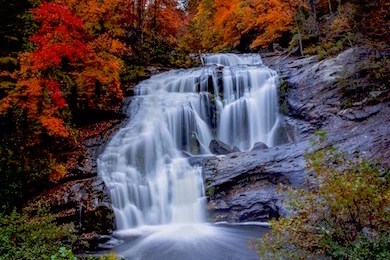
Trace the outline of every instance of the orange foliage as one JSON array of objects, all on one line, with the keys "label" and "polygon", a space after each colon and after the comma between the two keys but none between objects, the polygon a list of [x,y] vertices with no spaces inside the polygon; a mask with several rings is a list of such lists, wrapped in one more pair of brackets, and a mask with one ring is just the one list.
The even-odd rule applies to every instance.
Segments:
[{"label": "orange foliage", "polygon": [[39,119],[42,125],[49,135],[57,136],[60,137],[65,138],[69,137],[69,132],[64,125],[63,120],[59,118],[55,117],[48,116],[41,116]]},{"label": "orange foliage", "polygon": [[83,109],[88,107],[97,109],[110,108],[110,105],[116,104],[123,96],[120,86],[120,72],[123,67],[120,57],[130,53],[129,47],[120,39],[126,35],[126,27],[134,23],[135,16],[132,12],[134,5],[134,1],[124,0],[77,0],[57,0],[55,1],[67,6],[77,15],[81,17],[91,38],[87,46],[91,51],[83,61],[84,68],[74,75],[77,85],[77,90],[79,103],[78,106]]},{"label": "orange foliage", "polygon": [[[99,1],[87,1],[57,0],[56,3],[44,3],[38,8],[31,11],[40,26],[38,32],[28,39],[34,44],[34,51],[21,53],[19,57],[20,70],[16,89],[2,100],[0,107],[0,112],[5,113],[11,106],[18,106],[26,110],[29,119],[38,122],[50,136],[68,137],[69,133],[66,129],[61,114],[67,107],[64,95],[76,95],[71,98],[77,101],[76,108],[111,109],[122,97],[122,92],[120,86],[120,72],[122,68],[122,62],[119,57],[128,53],[130,49],[117,37],[125,35],[125,30],[122,23],[127,19],[125,9],[127,1],[121,0]],[[75,83],[76,94],[69,92],[69,83],[62,80],[65,76]],[[78,12],[77,15],[82,16],[86,26],[83,25],[83,21],[71,12]]]},{"label": "orange foliage", "polygon": [[255,36],[249,46],[253,49],[260,47],[266,47],[284,34],[283,33],[292,29],[295,16],[299,8],[305,8],[305,0],[241,0],[233,0],[229,1],[219,0],[201,0],[196,14],[193,21],[193,32],[189,32],[200,38],[202,47],[209,50],[218,50],[237,47],[244,35],[251,35]]},{"label": "orange foliage", "polygon": [[234,13],[236,13],[238,9],[239,5],[239,0],[223,1],[225,0],[215,0],[214,5],[216,9],[215,18],[215,24],[218,26],[222,25],[228,21]]},{"label": "orange foliage", "polygon": [[178,11],[176,7],[177,5],[176,1],[169,0],[171,1],[164,1],[164,6],[163,4],[160,8],[160,13],[157,19],[160,25],[159,28],[159,32],[161,36],[169,38],[171,42],[174,41],[178,31],[181,26],[183,26],[183,18]]},{"label": "orange foliage", "polygon": [[250,46],[251,48],[266,47],[280,37],[283,33],[292,29],[294,19],[294,15],[299,7],[304,5],[303,1],[287,0],[253,0],[253,7],[251,14],[254,20],[248,18],[246,21],[250,24],[244,24],[244,32],[247,32],[253,29],[255,29],[261,33],[254,39]]},{"label": "orange foliage", "polygon": [[[65,91],[69,97],[69,83],[61,80],[65,77],[75,81],[77,90],[76,97],[71,97],[77,100],[77,108],[92,108],[105,109],[123,97],[120,86],[119,73],[122,67],[122,63],[119,57],[127,53],[129,49],[118,39],[114,38],[115,35],[123,35],[120,25],[112,26],[118,17],[104,25],[108,32],[92,37],[88,36],[82,21],[70,11],[80,9],[76,8],[84,1],[73,6],[72,1],[65,1],[70,7],[54,3],[44,3],[38,8],[31,11],[40,26],[38,32],[28,39],[34,44],[34,51],[20,53],[19,58],[20,68],[16,88],[1,101],[0,112],[5,113],[13,106],[19,106],[27,112],[28,119],[39,123],[48,134],[54,137],[66,138],[70,135],[64,124],[62,113],[68,107],[64,97]],[[90,26],[94,21],[93,17],[101,18],[100,13],[93,8],[87,8],[89,12],[87,16]],[[114,11],[113,6],[103,5],[99,1],[95,1],[101,6],[97,10]],[[118,7],[123,1],[111,1]],[[98,34],[97,30],[90,34]],[[104,1],[107,5],[109,1]]]},{"label": "orange foliage", "polygon": [[118,37],[125,36],[126,32],[126,26],[132,24],[135,16],[132,12],[134,1],[130,0],[55,0],[55,2],[68,7],[75,14],[82,19],[86,29],[91,36],[95,36],[103,33],[107,33],[112,37]]},{"label": "orange foliage", "polygon": [[216,11],[214,15],[215,27],[214,31],[220,32],[224,42],[223,47],[235,47],[239,42],[241,35],[238,25],[240,22],[239,12],[239,8],[240,0],[223,1],[225,0],[215,0],[214,7]]}]

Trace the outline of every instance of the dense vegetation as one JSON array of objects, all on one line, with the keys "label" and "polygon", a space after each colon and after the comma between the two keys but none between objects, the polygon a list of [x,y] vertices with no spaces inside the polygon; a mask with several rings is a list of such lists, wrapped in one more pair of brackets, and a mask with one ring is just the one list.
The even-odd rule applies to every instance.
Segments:
[{"label": "dense vegetation", "polygon": [[325,146],[320,143],[325,141],[325,136],[322,132],[316,148],[320,150],[307,154],[307,166],[315,172],[314,179],[310,180],[309,189],[294,190],[290,188],[290,200],[291,216],[271,222],[271,232],[258,242],[259,254],[266,259],[316,259],[320,257],[325,257],[333,259],[390,259],[390,233],[390,169],[383,167],[376,163],[369,162],[361,158],[356,153],[355,158],[350,158],[344,153],[338,150],[333,146]]},{"label": "dense vegetation", "polygon": [[385,46],[388,42],[387,32],[389,24],[389,2],[382,0],[377,1],[353,0],[342,1],[330,0],[301,0],[297,1],[283,0],[235,0],[231,1],[215,0],[191,0],[192,6],[197,6],[197,10],[193,12],[193,17],[187,28],[188,33],[184,37],[188,48],[195,50],[217,51],[238,49],[243,50],[265,48],[272,48],[273,43],[279,43],[283,46],[293,48],[297,46],[301,53],[316,53],[325,54],[336,53],[344,48],[366,43]]},{"label": "dense vegetation", "polygon": [[[55,220],[55,216],[49,215],[45,212],[39,212],[38,214],[20,213],[13,211],[9,216],[0,215],[0,259],[48,259],[57,254],[60,249],[65,251],[66,247],[63,249],[60,248],[66,243],[70,244],[74,238],[71,234],[72,227],[67,225],[57,226],[53,221]],[[71,259],[69,258],[57,258],[56,259]]]},{"label": "dense vegetation", "polygon": [[[159,64],[169,67],[190,67],[193,61],[186,54],[202,51],[241,51],[278,50],[281,46],[285,52],[301,55],[318,54],[320,58],[335,54],[349,47],[363,46],[369,51],[356,73],[345,72],[345,77],[340,79],[340,85],[345,97],[345,107],[368,97],[367,93],[377,92],[368,102],[379,102],[389,99],[388,86],[390,70],[389,61],[389,2],[384,0],[373,1],[363,0],[302,0],[298,1],[282,0],[187,0],[178,2],[174,0],[48,0],[1,0],[0,16],[4,18],[0,26],[0,186],[1,227],[0,236],[4,242],[0,253],[17,258],[34,258],[38,254],[50,256],[56,253],[66,255],[66,248],[59,252],[70,234],[64,235],[64,227],[54,225],[54,216],[37,218],[20,213],[28,198],[57,183],[68,174],[66,164],[67,158],[59,155],[64,151],[70,150],[77,145],[78,126],[83,122],[85,115],[119,111],[124,93],[123,84],[145,75],[145,66]],[[39,249],[30,248],[29,240],[23,239],[27,232],[38,232],[35,228],[44,227],[48,229],[40,239],[48,245]],[[335,246],[347,247],[362,235],[360,230],[353,241]],[[362,238],[359,243],[374,243]],[[18,243],[23,243],[23,252],[18,249]],[[355,167],[365,167],[362,162]]]}]

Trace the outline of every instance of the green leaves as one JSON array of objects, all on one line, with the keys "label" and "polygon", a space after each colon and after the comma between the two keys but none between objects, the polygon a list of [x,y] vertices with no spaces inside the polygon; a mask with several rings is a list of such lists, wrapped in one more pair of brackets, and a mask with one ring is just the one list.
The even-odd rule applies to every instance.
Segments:
[{"label": "green leaves", "polygon": [[44,215],[32,216],[26,213],[22,214],[19,213],[14,210],[10,215],[0,215],[0,259],[51,259],[51,256],[58,252],[65,257],[56,259],[67,260],[72,260],[76,258],[65,258],[72,252],[66,248],[62,249],[63,245],[61,241],[65,239],[70,240],[74,239],[70,236],[71,226],[67,225],[58,226],[53,222],[56,216],[50,215]]},{"label": "green leaves", "polygon": [[306,156],[308,168],[315,172],[315,178],[308,183],[308,189],[294,190],[290,188],[289,192],[291,201],[292,215],[288,218],[284,218],[271,222],[272,231],[259,241],[259,254],[263,257],[272,257],[284,259],[299,259],[316,258],[323,255],[337,259],[386,259],[390,254],[387,246],[382,246],[383,244],[388,245],[390,230],[390,193],[389,170],[376,163],[370,162],[356,155],[354,159],[349,157],[344,153],[339,151],[332,146],[326,147],[324,143],[325,133],[318,133],[319,148]]}]

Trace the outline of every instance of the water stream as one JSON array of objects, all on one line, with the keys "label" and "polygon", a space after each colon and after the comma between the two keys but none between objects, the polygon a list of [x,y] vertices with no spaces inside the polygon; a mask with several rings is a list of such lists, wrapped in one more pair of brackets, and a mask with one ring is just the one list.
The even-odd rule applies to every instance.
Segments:
[{"label": "water stream", "polygon": [[[117,229],[115,236],[126,242],[116,248],[118,252],[130,259],[256,259],[255,254],[248,249],[247,238],[255,235],[246,227],[235,227],[217,226],[208,224],[205,210],[206,203],[200,166],[190,166],[189,157],[203,155],[210,155],[209,144],[214,138],[242,151],[249,150],[259,141],[273,147],[276,140],[275,133],[278,126],[277,101],[277,74],[262,64],[260,56],[255,54],[238,55],[232,54],[217,54],[204,56],[206,67],[183,70],[176,70],[160,74],[142,82],[135,88],[136,95],[129,108],[129,123],[114,136],[98,160],[98,170],[110,190],[116,218]],[[233,258],[238,252],[242,255],[248,254],[246,258]],[[232,243],[239,247],[231,252]],[[256,233],[260,235],[262,231],[256,228]],[[155,254],[149,253],[152,249],[157,250]]]}]

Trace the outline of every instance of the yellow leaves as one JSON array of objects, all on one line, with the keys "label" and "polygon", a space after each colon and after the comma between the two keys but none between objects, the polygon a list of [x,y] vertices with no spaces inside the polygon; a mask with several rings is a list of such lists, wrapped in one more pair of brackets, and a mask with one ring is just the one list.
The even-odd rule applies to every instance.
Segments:
[{"label": "yellow leaves", "polygon": [[[271,231],[259,243],[259,254],[266,259],[315,259],[322,255],[332,256],[335,250],[340,250],[340,247],[357,244],[362,238],[372,241],[378,238],[383,231],[389,232],[390,228],[390,182],[390,170],[381,166],[359,158],[349,159],[347,155],[332,147],[323,148],[321,145],[318,151],[310,153],[306,157],[308,167],[315,172],[314,178],[307,188],[298,190],[289,188],[288,196],[291,201],[291,215],[287,218],[283,218],[271,222]],[[320,138],[320,143],[326,139]]]},{"label": "yellow leaves", "polygon": [[18,56],[20,66],[19,73],[21,77],[26,77],[33,76],[31,75],[35,72],[32,69],[33,53],[31,52],[22,52],[24,53],[19,53],[19,58]]},{"label": "yellow leaves", "polygon": [[56,117],[50,116],[41,116],[40,118],[40,122],[49,135],[56,136],[60,137],[65,138],[69,137],[69,132],[64,125],[64,123],[62,119]]},{"label": "yellow leaves", "polygon": [[20,90],[19,97],[19,101],[21,106],[28,111],[29,116],[33,117],[34,116],[38,114],[38,110],[40,102],[40,99],[43,93],[43,88],[42,88],[40,79],[33,77],[35,78],[22,78],[18,81],[17,85],[19,92]]},{"label": "yellow leaves", "polygon": [[124,28],[126,22],[131,14],[131,5],[134,1],[124,0],[82,0],[78,1],[72,0],[56,0],[56,2],[67,6],[82,19],[89,34],[93,36],[99,35],[102,31],[107,33],[113,37],[120,37],[124,36],[126,32]]},{"label": "yellow leaves", "polygon": [[123,43],[116,39],[113,39],[111,42],[111,44],[109,52],[113,54],[121,55],[125,54],[124,53],[127,49],[124,43]]},{"label": "yellow leaves", "polygon": [[52,167],[52,170],[49,176],[49,180],[52,182],[57,183],[67,175],[67,170],[65,166],[65,165],[58,163]]},{"label": "yellow leaves", "polygon": [[122,97],[122,92],[120,86],[120,77],[119,73],[122,68],[122,63],[120,59],[110,53],[104,52],[91,54],[88,58],[84,70],[78,73],[76,80],[79,95],[86,100],[89,106],[93,108],[98,108],[101,106],[111,104],[121,99]]},{"label": "yellow leaves", "polygon": [[125,44],[118,40],[113,38],[107,34],[104,34],[97,37],[91,42],[88,45],[90,49],[98,53],[101,55],[105,53],[111,54],[119,56],[125,54],[125,53],[128,49]]}]

